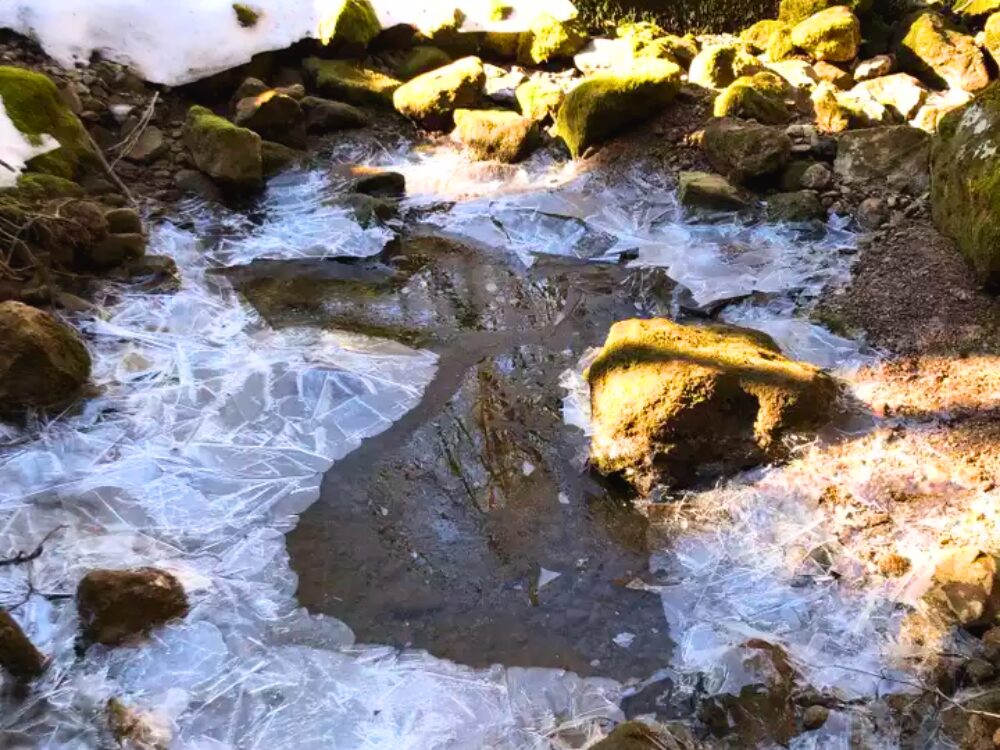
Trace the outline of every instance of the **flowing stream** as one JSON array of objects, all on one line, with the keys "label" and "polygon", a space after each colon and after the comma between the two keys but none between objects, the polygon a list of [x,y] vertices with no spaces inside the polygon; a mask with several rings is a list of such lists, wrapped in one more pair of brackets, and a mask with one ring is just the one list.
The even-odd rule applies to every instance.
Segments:
[{"label": "flowing stream", "polygon": [[[266,259],[285,261],[376,256],[397,230],[439,233],[506,256],[512,268],[525,269],[551,255],[642,269],[663,269],[679,285],[673,292],[674,311],[704,310],[727,300],[721,319],[767,331],[789,355],[833,369],[848,381],[875,354],[806,321],[805,314],[823,286],[847,279],[856,240],[836,216],[825,227],[772,226],[750,222],[688,223],[682,219],[672,189],[638,163],[626,170],[588,171],[543,152],[519,168],[498,170],[470,165],[451,145],[376,147],[351,142],[335,148],[329,160],[372,164],[403,172],[409,185],[401,219],[364,230],[335,200],[344,185],[322,168],[274,177],[259,204],[243,214],[191,203],[154,229],[149,251],[173,257],[180,270],[180,287],[151,293],[109,283],[102,289],[101,313],[78,320],[90,340],[99,392],[72,413],[5,432],[0,464],[0,535],[12,549],[31,549],[52,529],[44,554],[30,565],[0,568],[0,604],[9,608],[53,663],[28,700],[3,705],[2,729],[9,748],[95,748],[104,740],[103,706],[113,696],[138,709],[179,748],[298,750],[313,748],[584,748],[622,716],[621,701],[668,677],[683,690],[732,694],[753,681],[733,649],[752,637],[779,644],[811,686],[854,700],[907,689],[893,659],[903,585],[848,586],[809,556],[831,538],[831,517],[815,498],[824,483],[863,482],[859,465],[832,461],[824,445],[879,438],[872,419],[845,423],[816,443],[803,444],[788,467],[760,470],[671,504],[660,514],[669,539],[650,557],[648,595],[662,597],[665,629],[677,647],[630,682],[539,667],[467,667],[420,650],[357,644],[348,623],[300,609],[284,536],[319,496],[322,478],[330,467],[415,408],[438,371],[439,356],[429,349],[320,326],[270,326],[217,271]],[[168,568],[182,580],[193,603],[188,618],[160,630],[144,645],[76,652],[75,582],[90,568],[140,565]],[[891,722],[878,727],[860,711],[838,713],[821,731],[795,737],[793,747],[847,747],[850,737],[864,736],[873,748],[897,743]],[[562,373],[565,421],[586,432],[588,413],[582,354]],[[627,649],[635,635],[623,621],[617,645]],[[910,462],[899,461],[899,473],[920,471]],[[542,567],[540,586],[556,580]]]}]

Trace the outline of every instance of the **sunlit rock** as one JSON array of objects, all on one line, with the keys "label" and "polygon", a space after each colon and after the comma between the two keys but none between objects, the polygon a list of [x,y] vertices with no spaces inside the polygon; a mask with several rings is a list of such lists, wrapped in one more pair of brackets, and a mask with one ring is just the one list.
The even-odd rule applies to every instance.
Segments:
[{"label": "sunlit rock", "polygon": [[741,188],[730,183],[726,178],[716,174],[696,171],[680,172],[678,179],[678,200],[688,213],[737,211],[747,208],[752,202],[752,195]]},{"label": "sunlit rock", "polygon": [[859,83],[851,89],[851,95],[858,98],[870,98],[888,109],[900,120],[907,121],[914,117],[928,96],[928,91],[919,80],[905,73],[898,73],[886,76],[874,78]]},{"label": "sunlit rock", "polygon": [[844,2],[840,0],[781,0],[779,7],[779,19],[791,24],[795,24],[831,7],[841,5],[845,6],[857,14],[864,14],[872,7],[872,0],[848,0]]},{"label": "sunlit rock", "polygon": [[517,57],[519,63],[523,65],[536,65],[559,59],[571,58],[587,43],[588,35],[582,24],[575,19],[561,20],[547,14],[540,14],[531,24],[529,30],[521,35]]},{"label": "sunlit rock", "polygon": [[770,71],[763,71],[753,75],[738,78],[716,97],[713,113],[717,117],[737,117],[756,121],[766,124],[778,124],[787,122],[791,117],[791,112],[785,100],[790,91],[787,82],[778,75]]},{"label": "sunlit rock", "polygon": [[400,86],[393,95],[393,103],[398,112],[426,128],[437,130],[447,130],[452,121],[454,110],[473,106],[482,94],[486,78],[483,62],[478,57],[466,57],[445,66],[419,76]]},{"label": "sunlit rock", "polygon": [[87,641],[108,645],[118,645],[135,637],[147,634],[152,630],[174,619],[184,617],[188,611],[187,597],[181,584],[171,573],[155,568],[137,568],[125,570],[91,570],[79,583],[76,596],[83,636]]},{"label": "sunlit rock", "polygon": [[750,75],[760,70],[763,65],[744,46],[735,44],[725,44],[705,48],[692,60],[687,77],[691,83],[707,88],[723,89],[739,77]]},{"label": "sunlit rock", "polygon": [[312,57],[305,60],[303,64],[304,69],[320,93],[335,100],[363,106],[391,107],[394,93],[401,85],[399,81],[382,73],[345,60],[328,60]]},{"label": "sunlit rock", "polygon": [[593,428],[590,456],[593,466],[603,474],[620,476],[645,495],[656,483],[678,487],[693,481],[701,472],[714,473],[739,469],[781,454],[781,437],[789,432],[815,427],[828,420],[837,396],[837,386],[830,377],[814,366],[786,359],[771,338],[760,332],[726,326],[686,326],[664,319],[622,321],[611,327],[606,343],[586,373],[591,389]]},{"label": "sunlit rock", "polygon": [[306,137],[305,119],[300,102],[291,97],[273,90],[270,90],[258,95],[244,98],[237,103],[234,123],[238,126],[247,128],[255,132],[265,140],[282,144],[294,148],[304,148]]},{"label": "sunlit rock", "polygon": [[896,50],[898,63],[901,68],[936,86],[956,88],[972,92],[977,91],[988,85],[990,79],[984,56],[972,37],[964,33],[941,14],[931,11],[924,11],[908,17],[903,21],[902,28],[904,32]]},{"label": "sunlit rock", "polygon": [[997,562],[994,556],[976,547],[964,546],[947,553],[935,568],[930,588],[923,597],[932,609],[947,621],[966,627],[994,624],[1000,614],[1000,581],[997,577]]},{"label": "sunlit rock", "polygon": [[515,98],[521,113],[526,117],[539,122],[555,117],[566,96],[565,89],[551,78],[543,75],[535,75],[517,87],[515,91]]},{"label": "sunlit rock", "polygon": [[930,138],[924,131],[904,125],[883,128],[874,128],[851,131],[841,136],[833,171],[847,183],[888,185],[894,189],[918,195],[927,189],[929,181]]},{"label": "sunlit rock", "polygon": [[513,163],[521,160],[529,154],[539,139],[536,121],[513,112],[502,110],[478,110],[458,109],[454,116],[456,127],[453,135],[466,147],[469,154],[476,160],[492,160],[508,163]]},{"label": "sunlit rock", "polygon": [[261,186],[263,178],[261,147],[261,136],[246,128],[238,127],[204,107],[194,106],[189,111],[185,126],[184,141],[196,167],[214,180],[238,188],[252,188]]},{"label": "sunlit rock", "polygon": [[319,23],[318,36],[324,45],[334,41],[347,43],[365,47],[376,37],[381,30],[380,22],[370,0],[340,0],[335,8],[326,15]]},{"label": "sunlit rock", "polygon": [[716,170],[737,182],[741,182],[779,172],[790,159],[792,144],[790,137],[780,129],[754,123],[742,122],[730,119],[718,119],[711,122],[704,132],[702,144],[710,163]]},{"label": "sunlit rock", "polygon": [[814,59],[841,62],[851,61],[857,56],[861,40],[861,26],[859,20],[848,8],[838,5],[819,12],[800,22],[792,30],[791,38],[795,46],[803,50]]}]

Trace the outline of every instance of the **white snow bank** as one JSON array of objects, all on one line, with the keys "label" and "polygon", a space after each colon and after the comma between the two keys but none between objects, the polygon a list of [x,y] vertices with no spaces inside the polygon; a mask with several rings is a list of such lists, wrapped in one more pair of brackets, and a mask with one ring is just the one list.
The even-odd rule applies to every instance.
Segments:
[{"label": "white snow bank", "polygon": [[4,106],[2,97],[0,97],[0,188],[10,187],[15,185],[27,161],[35,157],[57,148],[59,144],[54,138],[48,135],[42,136],[40,144],[34,144],[23,134],[16,127],[7,114]]},{"label": "white snow bank", "polygon": [[[260,20],[254,28],[242,28],[238,23],[230,0],[175,0],[167,4],[154,0],[6,0],[0,4],[0,26],[37,38],[47,53],[66,66],[89,59],[93,51],[109,59],[129,65],[149,81],[171,85],[186,83],[246,62],[256,53],[284,48],[304,38],[317,37],[320,23],[339,7],[342,0],[254,0],[251,5],[262,12]],[[507,21],[490,21],[491,0],[464,0],[457,4],[466,15],[464,30],[523,30],[543,11],[564,19],[576,12],[570,0],[506,0],[513,10]],[[383,28],[404,22],[422,28],[437,21],[457,7],[455,1],[374,0]]]}]

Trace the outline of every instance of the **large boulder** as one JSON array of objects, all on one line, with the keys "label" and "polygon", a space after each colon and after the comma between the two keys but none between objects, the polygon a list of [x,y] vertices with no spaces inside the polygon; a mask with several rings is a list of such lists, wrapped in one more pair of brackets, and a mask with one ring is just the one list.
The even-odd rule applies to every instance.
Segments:
[{"label": "large boulder", "polygon": [[655,114],[669,104],[679,91],[681,83],[681,70],[677,65],[665,60],[651,59],[639,59],[626,68],[589,77],[568,93],[556,116],[555,131],[565,142],[574,158],[578,157],[588,148]]},{"label": "large boulder", "polygon": [[790,159],[792,148],[792,141],[786,133],[779,129],[753,123],[746,123],[728,119],[714,120],[705,130],[702,144],[709,161],[716,170],[739,183],[779,172]]},{"label": "large boulder", "polygon": [[560,20],[548,14],[543,13],[538,15],[532,22],[528,31],[521,35],[517,54],[518,62],[523,65],[539,65],[553,60],[569,58],[581,50],[588,40],[588,36],[583,25],[575,19],[567,20]]},{"label": "large boulder", "polygon": [[740,211],[752,205],[753,198],[746,190],[734,185],[721,175],[698,171],[683,171],[678,175],[678,199],[687,214],[693,214]]},{"label": "large boulder", "polygon": [[772,71],[763,71],[753,75],[738,78],[716,97],[713,109],[714,117],[733,117],[755,120],[764,124],[781,124],[791,119],[791,111],[785,102],[790,90],[786,80]]},{"label": "large boulder", "polygon": [[795,46],[803,50],[815,59],[836,62],[847,62],[856,58],[861,42],[861,25],[857,17],[845,6],[834,6],[818,13],[800,22],[792,29],[791,38]]},{"label": "large boulder", "polygon": [[14,301],[0,303],[0,410],[6,411],[30,407],[48,407],[63,404],[75,396],[90,377],[91,360],[88,352],[75,331],[45,312]]},{"label": "large boulder", "polygon": [[393,95],[401,84],[398,80],[379,72],[346,60],[328,60],[312,57],[305,60],[303,64],[306,72],[310,77],[319,93],[336,100],[363,106],[392,107]]},{"label": "large boulder", "polygon": [[289,96],[270,89],[260,95],[244,98],[237,103],[234,123],[238,126],[247,128],[257,133],[265,140],[282,144],[292,148],[304,148],[306,144],[306,132],[305,117],[299,101]]},{"label": "large boulder", "polygon": [[468,153],[476,160],[488,160],[510,163],[518,162],[530,154],[538,139],[538,129],[535,121],[511,111],[501,110],[479,110],[459,109],[454,113],[455,127],[454,136],[465,146]]},{"label": "large boulder", "polygon": [[537,74],[520,85],[515,89],[515,98],[519,109],[522,115],[539,122],[555,117],[566,96],[565,88],[551,78]]},{"label": "large boulder", "polygon": [[184,142],[197,168],[218,182],[236,188],[255,188],[262,184],[263,170],[260,135],[246,128],[239,127],[201,106],[194,106],[189,111],[184,130]]},{"label": "large boulder", "polygon": [[174,619],[184,617],[188,611],[187,597],[181,583],[170,573],[156,568],[147,567],[123,570],[93,570],[87,573],[78,585],[76,597],[83,636],[89,642],[113,646],[145,634]]},{"label": "large boulder", "polygon": [[1000,84],[994,84],[979,95],[966,107],[947,114],[942,120],[933,143],[931,166],[931,198],[934,221],[940,230],[954,239],[982,282],[994,291],[1000,291],[1000,157]]},{"label": "large boulder", "polygon": [[318,31],[321,42],[325,45],[334,41],[361,48],[365,47],[381,32],[381,26],[374,8],[369,0],[339,0],[328,14],[320,20]]},{"label": "large boulder", "polygon": [[786,433],[817,427],[829,418],[839,392],[834,381],[817,367],[785,358],[771,338],[759,332],[727,326],[686,326],[664,319],[620,321],[612,326],[606,343],[586,373],[591,390],[592,434],[590,455],[593,466],[603,474],[621,476],[643,494],[659,483],[677,487],[691,482],[702,472],[734,471],[780,454],[781,439]]},{"label": "large boulder", "polygon": [[834,171],[844,182],[856,184],[888,185],[892,189],[918,195],[926,191],[929,184],[930,137],[925,131],[905,125],[849,131],[840,137]]},{"label": "large boulder", "polygon": [[28,161],[27,167],[29,171],[49,174],[67,179],[75,179],[83,169],[96,165],[97,159],[82,123],[63,102],[53,81],[43,74],[11,66],[0,66],[0,97],[7,115],[15,127],[33,142],[38,142],[46,136],[52,136],[59,146]]},{"label": "large boulder", "polygon": [[970,35],[964,33],[941,14],[931,11],[923,11],[910,16],[901,24],[901,38],[896,48],[898,65],[903,69],[938,87],[945,88],[958,88],[972,93],[988,85],[990,78],[984,55]]},{"label": "large boulder", "polygon": [[762,68],[761,64],[743,45],[733,44],[721,44],[705,48],[695,56],[689,68],[688,78],[691,83],[702,87],[719,89],[724,88],[741,76],[751,75]]},{"label": "large boulder", "polygon": [[467,108],[476,104],[482,94],[486,79],[484,66],[478,57],[470,56],[416,77],[398,88],[393,95],[393,103],[398,112],[426,128],[434,130],[447,130],[452,120],[453,112],[459,108]]},{"label": "large boulder", "polygon": [[19,624],[7,611],[0,609],[0,666],[18,680],[31,680],[41,675],[44,671],[46,664],[45,656],[39,651],[25,634]]}]

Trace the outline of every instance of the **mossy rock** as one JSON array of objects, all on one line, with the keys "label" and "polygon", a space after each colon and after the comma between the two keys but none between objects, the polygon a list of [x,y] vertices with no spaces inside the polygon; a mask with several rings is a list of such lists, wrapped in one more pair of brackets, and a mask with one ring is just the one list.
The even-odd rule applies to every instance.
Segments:
[{"label": "mossy rock", "polygon": [[0,341],[4,342],[0,350],[0,411],[9,412],[28,407],[42,408],[59,406],[72,399],[89,379],[91,367],[91,359],[86,348],[75,331],[45,312],[17,302],[2,302],[0,306]]},{"label": "mossy rock", "polygon": [[757,124],[728,119],[719,119],[710,123],[704,132],[702,144],[708,158],[714,169],[740,183],[775,174],[781,171],[790,159],[792,147],[791,138],[780,129]]},{"label": "mossy rock", "polygon": [[896,48],[898,64],[900,68],[937,87],[957,88],[970,92],[978,91],[989,84],[990,77],[984,56],[973,38],[959,29],[941,14],[931,11],[925,11],[911,15],[901,24],[902,36]]},{"label": "mossy rock", "polygon": [[409,51],[396,68],[396,74],[401,81],[407,81],[420,75],[447,65],[452,61],[450,56],[442,50],[432,46],[418,45]]},{"label": "mossy rock", "polygon": [[507,61],[516,59],[522,35],[520,32],[493,31],[484,33],[480,49],[484,58]]},{"label": "mossy rock", "polygon": [[538,131],[537,124],[534,120],[514,112],[499,110],[479,110],[459,109],[454,112],[455,128],[454,135],[466,148],[470,156],[475,160],[514,163],[524,159],[538,143]]},{"label": "mossy rock", "polygon": [[313,96],[306,96],[300,102],[305,118],[307,132],[320,134],[340,130],[366,127],[371,124],[371,117],[364,111],[352,105]]},{"label": "mossy rock", "polygon": [[739,211],[748,208],[752,203],[752,196],[746,191],[728,181],[725,177],[712,173],[697,171],[685,171],[678,174],[678,200],[688,214],[692,214]]},{"label": "mossy rock", "polygon": [[698,43],[692,35],[682,37],[670,34],[657,24],[648,21],[644,22],[631,22],[620,24],[615,30],[615,36],[631,43],[636,56],[643,56],[674,60],[686,68],[698,53]]},{"label": "mossy rock", "polygon": [[482,61],[476,57],[466,57],[415,78],[399,87],[393,95],[393,104],[399,113],[428,129],[447,130],[452,120],[452,113],[459,108],[467,108],[476,104],[483,93],[486,77]]},{"label": "mossy rock", "polygon": [[589,39],[587,32],[581,23],[574,19],[563,21],[546,14],[540,14],[531,24],[529,30],[521,36],[517,58],[521,65],[537,65],[560,59],[570,58],[582,49]]},{"label": "mossy rock", "polygon": [[774,222],[786,222],[799,223],[825,219],[827,213],[817,193],[811,190],[797,190],[797,191],[778,193],[768,198],[766,214],[769,221]]},{"label": "mossy rock", "polygon": [[85,192],[82,186],[70,180],[52,175],[37,173],[24,173],[18,179],[16,192],[19,197],[27,201],[35,201],[39,202],[61,198],[82,198]]},{"label": "mossy rock", "polygon": [[844,6],[856,14],[861,15],[867,14],[872,8],[873,0],[781,0],[778,15],[779,20],[792,25],[796,24],[820,12],[835,6]]},{"label": "mossy rock", "polygon": [[967,106],[947,114],[942,120],[931,151],[931,201],[934,221],[941,231],[954,239],[974,270],[979,280],[996,293],[1000,290],[1000,149],[1000,85],[994,83],[980,94]]},{"label": "mossy rock", "polygon": [[365,47],[381,32],[381,25],[370,0],[340,0],[336,8],[329,12],[320,22],[318,30],[321,42],[325,45],[333,41]]},{"label": "mossy rock", "polygon": [[984,43],[986,48],[995,60],[1000,60],[1000,11],[989,16],[985,23],[984,30]]},{"label": "mossy rock", "polygon": [[952,9],[956,14],[973,19],[983,17],[1000,11],[1000,0],[957,0]]},{"label": "mossy rock", "polygon": [[234,3],[232,7],[239,25],[244,28],[252,28],[256,26],[259,21],[261,15],[259,11],[248,4],[242,3]]},{"label": "mossy rock", "polygon": [[265,140],[283,144],[292,148],[306,148],[306,129],[304,113],[298,100],[273,90],[269,90],[257,96],[243,98],[237,103],[234,123],[238,126],[247,128],[255,132]]},{"label": "mossy rock", "polygon": [[848,62],[857,57],[861,42],[861,25],[859,19],[845,6],[834,6],[818,13],[798,23],[792,30],[791,39],[794,44],[815,59],[836,62]]},{"label": "mossy rock", "polygon": [[304,68],[320,93],[335,100],[363,106],[392,107],[393,93],[400,87],[401,82],[382,73],[345,60],[328,60],[312,57],[304,60]]},{"label": "mossy rock", "polygon": [[715,117],[735,117],[755,120],[764,124],[781,124],[791,119],[791,112],[785,100],[789,93],[788,83],[774,72],[764,71],[751,76],[738,78],[716,97],[714,108]]},{"label": "mossy rock", "polygon": [[184,141],[196,167],[214,180],[234,188],[253,188],[262,185],[263,171],[261,145],[262,139],[258,134],[246,128],[238,127],[204,107],[194,106],[189,111],[185,125]]},{"label": "mossy rock", "polygon": [[566,97],[566,92],[560,85],[548,78],[536,76],[518,86],[514,93],[521,114],[535,121],[540,122],[550,118],[554,118]]},{"label": "mossy rock", "polygon": [[261,145],[262,169],[265,177],[269,177],[280,172],[299,161],[305,156],[304,152],[290,147],[282,143],[264,140]]},{"label": "mossy rock", "polygon": [[766,51],[773,35],[779,32],[790,28],[789,24],[779,20],[771,19],[766,19],[757,22],[740,33],[740,41],[747,45],[753,52],[762,53]]},{"label": "mossy rock", "polygon": [[591,389],[592,429],[590,456],[592,465],[603,474],[622,477],[644,495],[658,483],[680,487],[697,479],[699,470],[732,471],[781,455],[781,438],[790,432],[815,428],[829,420],[839,392],[834,380],[815,366],[787,359],[769,336],[756,331],[726,326],[686,326],[664,319],[622,321],[613,325],[603,348],[585,373]]},{"label": "mossy rock", "polygon": [[674,99],[681,86],[681,69],[675,64],[665,60],[638,59],[629,68],[595,75],[587,78],[568,93],[556,116],[556,132],[565,142],[574,158],[578,157],[589,147],[597,144],[662,110]]},{"label": "mossy rock", "polygon": [[13,66],[0,66],[0,93],[7,115],[16,128],[34,144],[41,145],[43,137],[47,135],[58,141],[60,147],[29,160],[27,171],[49,174],[72,180],[88,169],[97,168],[98,161],[82,123],[63,103],[54,82],[45,75]]},{"label": "mossy rock", "polygon": [[514,10],[513,6],[501,0],[491,0],[489,18],[491,21],[498,22],[507,20],[512,14]]},{"label": "mossy rock", "polygon": [[689,69],[688,78],[691,83],[708,88],[722,89],[728,86],[739,77],[752,74],[762,68],[760,62],[741,44],[723,44],[704,48],[693,60]]}]

